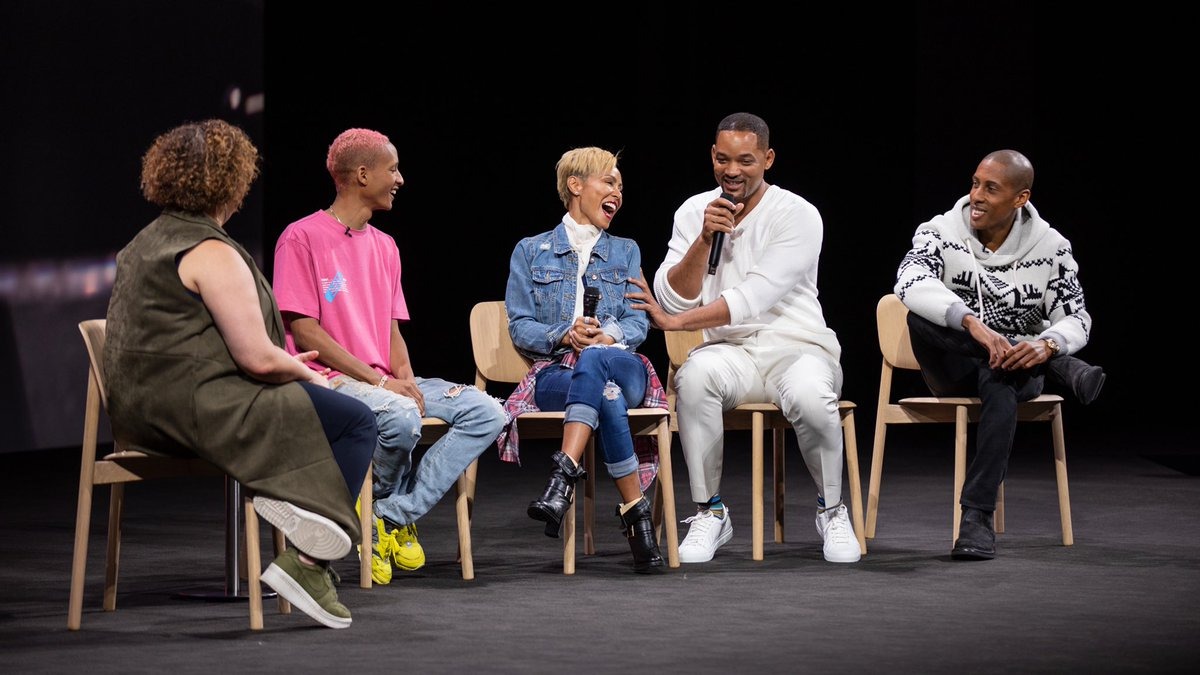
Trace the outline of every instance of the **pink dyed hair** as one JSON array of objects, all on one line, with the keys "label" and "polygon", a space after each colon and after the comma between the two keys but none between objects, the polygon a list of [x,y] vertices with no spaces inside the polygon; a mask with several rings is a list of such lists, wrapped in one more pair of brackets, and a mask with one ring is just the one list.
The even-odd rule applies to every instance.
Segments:
[{"label": "pink dyed hair", "polygon": [[377,157],[385,152],[385,148],[390,142],[387,136],[377,131],[363,128],[352,128],[344,131],[335,138],[328,150],[326,166],[336,185],[340,187],[348,183],[351,175],[360,166],[371,166]]}]

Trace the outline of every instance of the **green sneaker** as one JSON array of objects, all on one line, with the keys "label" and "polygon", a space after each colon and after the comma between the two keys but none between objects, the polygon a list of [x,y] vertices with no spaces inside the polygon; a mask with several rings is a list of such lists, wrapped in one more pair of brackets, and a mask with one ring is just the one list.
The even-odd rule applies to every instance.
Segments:
[{"label": "green sneaker", "polygon": [[[372,545],[371,576],[374,583],[385,586],[391,582],[393,575],[391,560],[391,553],[396,544],[393,535],[389,533],[382,518],[376,517],[374,521],[374,529],[372,533]],[[356,513],[361,514],[361,499],[356,504]],[[362,552],[360,544],[357,548],[361,559]]]},{"label": "green sneaker", "polygon": [[392,558],[395,565],[407,571],[414,571],[424,566],[426,561],[426,557],[422,547],[417,539],[417,530],[415,524],[411,524],[392,530],[391,535],[393,539]]},{"label": "green sneaker", "polygon": [[301,561],[297,549],[287,548],[262,574],[260,579],[293,605],[323,625],[335,629],[348,628],[352,621],[350,611],[339,601],[329,568],[325,565],[311,565]]}]

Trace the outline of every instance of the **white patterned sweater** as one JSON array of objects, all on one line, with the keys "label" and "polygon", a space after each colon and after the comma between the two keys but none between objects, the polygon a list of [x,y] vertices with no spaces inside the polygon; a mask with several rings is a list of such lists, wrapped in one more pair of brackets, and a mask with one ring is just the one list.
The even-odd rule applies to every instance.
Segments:
[{"label": "white patterned sweater", "polygon": [[969,224],[969,196],[962,197],[951,210],[920,225],[912,238],[913,246],[900,263],[894,291],[910,310],[935,324],[962,330],[962,318],[972,313],[997,332],[1015,340],[1056,339],[1063,355],[1076,353],[1087,344],[1092,329],[1070,242],[1040,217],[1030,201],[1021,209],[1006,241],[994,252],[988,252],[975,236]]}]

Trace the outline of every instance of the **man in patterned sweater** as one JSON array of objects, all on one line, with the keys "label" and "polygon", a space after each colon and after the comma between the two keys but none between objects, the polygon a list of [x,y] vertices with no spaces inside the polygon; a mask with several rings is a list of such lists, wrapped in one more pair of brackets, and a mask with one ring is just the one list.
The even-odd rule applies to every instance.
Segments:
[{"label": "man in patterned sweater", "polygon": [[913,246],[900,263],[894,291],[909,309],[908,321],[914,353],[921,366],[923,378],[933,393],[940,396],[979,396],[982,402],[974,455],[969,465],[960,500],[962,511],[959,534],[950,556],[955,559],[991,559],[995,556],[993,518],[999,487],[1005,475],[1017,423],[1017,403],[1041,395],[1045,378],[1067,386],[1084,405],[1095,399],[1105,379],[1103,371],[1072,356],[1088,343],[1091,325],[1070,242],[1043,220],[1029,201],[1035,171],[1026,156],[1013,150],[1000,150],[987,155],[975,170],[969,194],[960,198],[951,210],[920,225],[913,236]]}]

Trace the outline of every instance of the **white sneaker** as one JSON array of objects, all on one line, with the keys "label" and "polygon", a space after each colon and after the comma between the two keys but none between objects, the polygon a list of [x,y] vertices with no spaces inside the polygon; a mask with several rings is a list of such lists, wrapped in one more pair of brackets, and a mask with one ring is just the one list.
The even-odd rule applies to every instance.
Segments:
[{"label": "white sneaker", "polygon": [[860,560],[861,554],[859,545],[852,528],[848,514],[848,510],[844,504],[839,504],[837,507],[823,511],[818,511],[815,522],[817,530],[824,540],[823,553],[825,561],[840,563],[852,563]]},{"label": "white sneaker", "polygon": [[320,560],[338,560],[348,554],[352,546],[349,536],[333,521],[319,514],[307,510],[288,502],[259,495],[254,497],[253,504],[256,512],[284,534],[287,539],[301,551],[313,558]]},{"label": "white sneaker", "polygon": [[718,517],[710,510],[699,510],[697,514],[682,521],[682,523],[691,525],[684,539],[679,546],[679,560],[684,563],[700,563],[710,561],[719,547],[732,539],[732,527],[729,510],[726,506],[723,517]]}]

